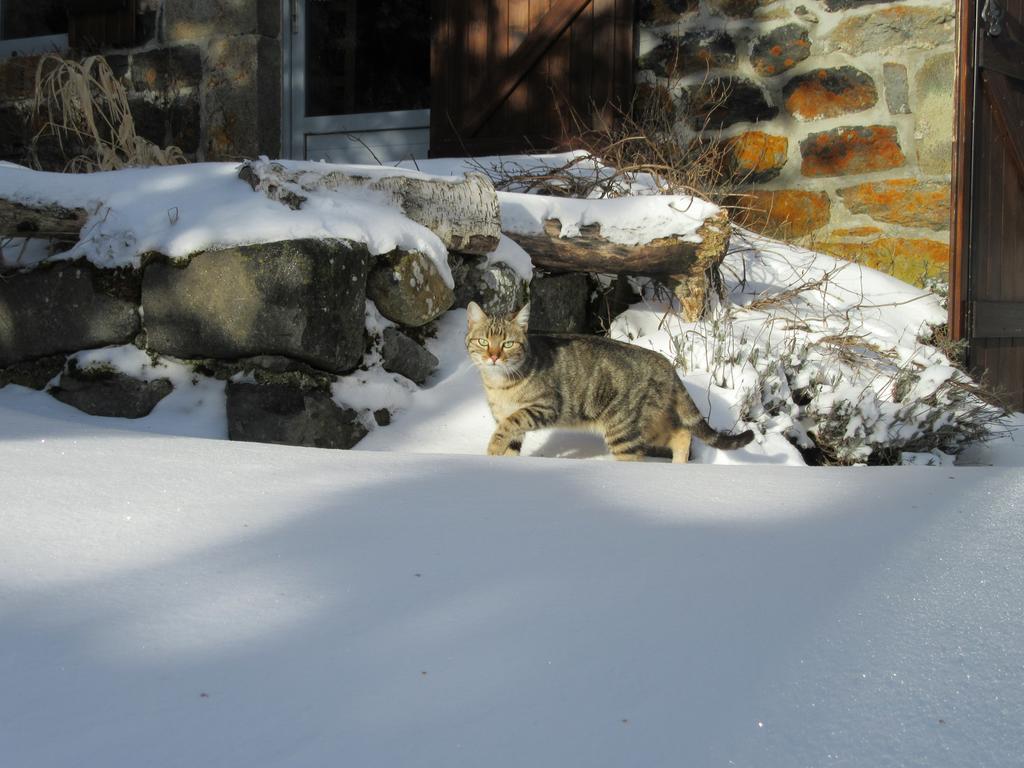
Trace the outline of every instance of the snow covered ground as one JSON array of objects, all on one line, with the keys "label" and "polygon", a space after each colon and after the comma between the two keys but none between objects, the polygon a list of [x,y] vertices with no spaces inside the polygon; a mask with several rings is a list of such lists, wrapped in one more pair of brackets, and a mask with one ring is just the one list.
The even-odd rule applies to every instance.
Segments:
[{"label": "snow covered ground", "polygon": [[912,467],[833,469],[605,462],[303,449],[147,434],[90,419],[45,396],[8,386],[0,397],[0,764],[28,768],[83,766],[560,766],[1020,766],[1024,712],[1024,587],[1021,465],[1008,468]]},{"label": "snow covered ground", "polygon": [[[857,402],[846,423],[852,454],[878,436],[908,435],[933,416],[913,409],[906,393],[942,399],[956,374],[942,354],[918,340],[943,314],[936,298],[878,273],[742,234],[724,265],[730,301],[703,324],[682,324],[651,294],[615,322],[611,333],[676,358],[694,399],[719,430],[753,426],[758,441],[735,453],[696,445],[691,465],[611,463],[599,438],[559,430],[532,434],[518,460],[482,456],[493,423],[462,342],[465,311],[447,312],[429,345],[442,363],[422,390],[371,367],[334,385],[335,398],[366,409],[393,405],[396,418],[348,452],[227,442],[223,382],[197,377],[173,360],[154,364],[132,347],[91,352],[80,359],[110,361],[139,377],[168,376],[179,386],[147,418],[132,421],[89,417],[43,394],[12,385],[0,390],[0,768],[184,766],[751,766],[897,766],[1000,767],[1024,764],[1024,520],[1024,415],[1014,416],[1002,438],[958,454],[909,454],[907,460],[937,466],[808,468],[793,444],[836,403]],[[281,205],[266,206],[224,166],[199,166],[144,178],[152,194],[134,214],[105,215],[82,248],[99,261],[128,259],[138,243],[175,250],[218,242],[218,218],[190,188],[213,185],[244,232],[244,218],[287,216]],[[415,226],[369,228],[367,216],[338,217],[347,202],[339,198],[314,204],[315,221],[267,221],[259,236],[277,232],[374,237],[380,249],[431,240]],[[68,193],[89,206],[117,189],[99,181]],[[817,397],[799,408],[790,389],[814,385]],[[28,171],[0,167],[0,184]],[[531,203],[506,194],[502,206]]]}]

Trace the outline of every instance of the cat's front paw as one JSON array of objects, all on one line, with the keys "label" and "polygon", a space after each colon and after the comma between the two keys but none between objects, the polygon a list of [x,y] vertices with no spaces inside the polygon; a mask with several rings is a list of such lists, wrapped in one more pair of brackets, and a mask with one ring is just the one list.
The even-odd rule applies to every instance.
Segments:
[{"label": "cat's front paw", "polygon": [[500,441],[492,439],[489,444],[487,449],[488,455],[495,456],[516,456],[520,455],[521,443],[517,441],[508,442]]}]

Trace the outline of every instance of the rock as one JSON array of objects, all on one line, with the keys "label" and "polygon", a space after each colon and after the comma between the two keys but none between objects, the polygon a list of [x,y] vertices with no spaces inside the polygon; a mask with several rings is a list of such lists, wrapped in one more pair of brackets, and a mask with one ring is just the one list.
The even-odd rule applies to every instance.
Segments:
[{"label": "rock", "polygon": [[802,190],[748,190],[730,197],[727,203],[738,209],[734,216],[737,224],[774,237],[793,238],[805,236],[827,225],[830,219],[830,201],[827,193]]},{"label": "rock", "polygon": [[69,352],[130,342],[140,330],[139,305],[139,273],[130,269],[102,270],[82,261],[42,266],[28,272],[9,274],[0,277],[0,368],[61,352]]},{"label": "rock", "polygon": [[418,327],[438,317],[451,307],[455,299],[454,291],[445,282],[440,272],[431,260],[420,252],[396,250],[377,258],[377,263],[367,278],[366,293],[383,316],[399,324],[412,327]]},{"label": "rock", "polygon": [[904,238],[883,237],[861,242],[839,242],[828,239],[815,241],[815,248],[842,258],[861,263],[892,275],[908,283],[921,286],[926,278],[943,277],[948,276],[949,252],[949,241],[938,241],[925,238]]},{"label": "rock", "polygon": [[929,174],[947,174],[951,173],[953,129],[951,95],[954,88],[955,57],[953,51],[928,58],[915,75],[916,115],[915,134],[917,139],[916,146],[918,162],[922,172]]},{"label": "rock", "polygon": [[148,348],[173,357],[235,359],[260,355],[283,355],[334,373],[349,372],[361,361],[364,349],[365,281],[371,258],[364,245],[344,241],[307,239],[237,247],[202,253],[183,266],[157,260],[144,268],[142,297]]},{"label": "rock", "polygon": [[141,381],[106,366],[92,366],[84,369],[78,368],[72,361],[62,375],[57,386],[50,388],[49,392],[53,397],[86,413],[97,416],[129,418],[133,419],[147,416],[159,401],[171,393],[173,386],[169,380],[165,378],[148,381]]},{"label": "rock", "polygon": [[209,359],[192,361],[193,370],[204,375],[222,380],[236,380],[241,375],[245,380],[259,384],[280,384],[303,389],[321,389],[327,391],[336,379],[336,376],[314,368],[300,361],[277,355],[260,355],[231,361]]},{"label": "rock", "polygon": [[892,4],[895,0],[824,0],[825,8],[831,12],[853,9],[868,5],[884,3]]},{"label": "rock", "polygon": [[586,275],[579,272],[555,275],[536,275],[530,285],[530,310],[529,331],[534,332],[565,333],[585,333],[587,328],[587,312],[589,300],[589,283]]},{"label": "rock", "polygon": [[698,85],[690,87],[686,92],[686,111],[692,128],[698,131],[708,128],[718,130],[740,122],[756,122],[773,119],[778,113],[778,108],[770,105],[765,94],[759,86],[747,79],[732,77],[713,77]]},{"label": "rock", "polygon": [[307,390],[282,384],[263,385],[231,382],[226,386],[228,429],[229,439],[233,440],[338,449],[352,448],[368,432],[352,409],[340,407],[323,390]]},{"label": "rock", "polygon": [[592,296],[588,311],[588,332],[598,334],[606,334],[614,319],[633,305],[641,300],[641,295],[634,289],[627,275],[618,275],[605,286],[601,286]]},{"label": "rock", "polygon": [[923,7],[899,5],[873,11],[869,14],[845,17],[835,28],[826,46],[828,51],[839,50],[855,56],[865,54],[883,54],[898,48],[928,49],[951,43],[955,37],[953,28],[955,16],[951,5],[936,7]]},{"label": "rock", "polygon": [[129,91],[137,93],[152,92],[156,95],[171,94],[178,95],[187,90],[199,90],[203,72],[202,51],[198,45],[183,44],[170,47],[153,49],[134,53],[126,64],[128,80],[127,86]]},{"label": "rock", "polygon": [[843,66],[830,69],[820,69],[796,76],[788,81],[783,90],[784,103],[787,111],[802,120],[810,120],[834,117],[865,110],[875,105],[878,99],[877,89],[871,77],[855,67]]},{"label": "rock", "polygon": [[528,284],[512,267],[500,262],[487,265],[484,258],[452,253],[448,259],[456,285],[453,307],[466,307],[470,301],[476,301],[488,315],[505,315],[517,310],[526,303],[528,294]]},{"label": "rock", "polygon": [[632,109],[633,119],[644,125],[650,124],[659,125],[664,122],[673,123],[677,107],[677,101],[668,88],[662,85],[654,85],[647,83],[639,83],[636,88]]},{"label": "rock", "polygon": [[758,7],[761,3],[760,0],[708,0],[710,7],[727,16],[733,18],[751,18]]},{"label": "rock", "polygon": [[925,227],[937,230],[947,230],[950,226],[950,184],[943,182],[924,182],[913,179],[892,179],[875,182],[864,183],[838,189],[838,193],[851,213],[866,213],[876,220],[911,227]]},{"label": "rock", "polygon": [[[205,74],[202,85],[202,120],[205,125],[203,153],[205,160],[237,161],[241,157],[253,157],[264,153],[275,157],[281,141],[281,46],[279,41],[261,34],[240,34],[216,35],[205,41],[203,47]],[[269,5],[262,1],[257,3],[245,2],[230,2],[237,8]],[[187,3],[193,9],[203,4]]]},{"label": "rock", "polygon": [[421,385],[438,366],[439,360],[431,353],[397,329],[389,327],[383,331],[381,349],[382,367],[387,371],[399,374]]},{"label": "rock", "polygon": [[909,92],[906,66],[899,63],[885,62],[883,66],[883,78],[885,89],[885,98],[888,109],[891,114],[907,114],[911,112],[909,104]]},{"label": "rock", "polygon": [[803,21],[807,23],[815,24],[819,23],[819,18],[817,14],[807,8],[806,6],[800,5],[794,11],[794,15]]},{"label": "rock", "polygon": [[689,74],[706,72],[710,69],[719,68],[736,69],[736,46],[731,36],[721,31],[696,30],[688,32],[681,37],[666,40],[641,58],[638,64],[640,69],[651,69],[658,77],[675,78]]},{"label": "rock", "polygon": [[758,131],[748,131],[728,141],[726,149],[727,155],[728,174],[739,183],[762,183],[777,177],[788,160],[788,139],[783,136],[777,136]]},{"label": "rock", "polygon": [[800,144],[802,158],[801,173],[807,177],[836,176],[857,174],[899,167],[905,163],[905,157],[899,145],[896,127],[873,125],[860,127],[844,127],[825,132],[809,134]]},{"label": "rock", "polygon": [[681,14],[697,11],[699,4],[698,0],[638,0],[637,17],[641,22],[660,24],[677,23],[679,20]]},{"label": "rock", "polygon": [[807,29],[799,24],[786,24],[753,41],[750,56],[751,65],[758,74],[764,76],[774,76],[791,69],[810,55],[810,41]]},{"label": "rock", "polygon": [[63,353],[15,364],[0,370],[0,389],[8,384],[13,384],[42,391],[50,381],[63,371],[66,361],[66,357]]}]

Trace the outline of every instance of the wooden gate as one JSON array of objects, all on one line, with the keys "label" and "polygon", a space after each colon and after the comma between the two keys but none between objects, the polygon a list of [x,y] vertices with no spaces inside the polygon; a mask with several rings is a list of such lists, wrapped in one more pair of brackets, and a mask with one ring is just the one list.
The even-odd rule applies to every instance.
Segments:
[{"label": "wooden gate", "polygon": [[587,128],[614,119],[615,109],[628,104],[632,93],[634,57],[634,0],[434,0],[432,47],[431,156],[459,156],[514,152],[558,147],[573,132],[576,116]]},{"label": "wooden gate", "polygon": [[1015,409],[1024,410],[1024,0],[958,0],[957,138],[954,155],[953,245],[950,269],[950,328],[953,338],[968,339],[968,363],[979,372],[987,372],[989,382]]}]

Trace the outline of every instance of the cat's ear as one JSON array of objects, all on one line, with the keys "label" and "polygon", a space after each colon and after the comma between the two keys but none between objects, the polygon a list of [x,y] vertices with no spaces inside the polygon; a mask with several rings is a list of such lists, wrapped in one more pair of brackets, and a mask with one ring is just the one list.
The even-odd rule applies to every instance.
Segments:
[{"label": "cat's ear", "polygon": [[515,316],[515,322],[525,331],[528,327],[530,312],[530,304],[528,303],[521,308]]},{"label": "cat's ear", "polygon": [[467,307],[467,324],[470,327],[487,319],[487,316],[481,307],[476,302],[470,301]]}]

